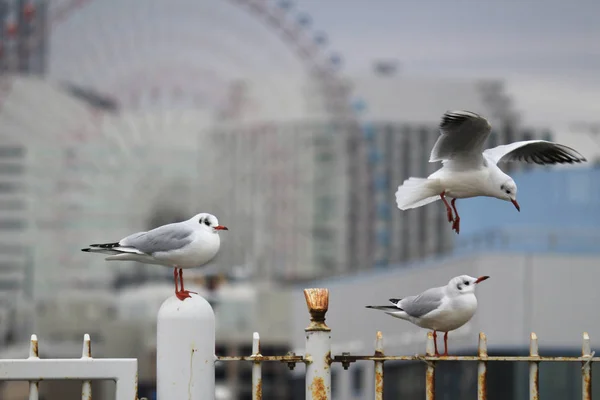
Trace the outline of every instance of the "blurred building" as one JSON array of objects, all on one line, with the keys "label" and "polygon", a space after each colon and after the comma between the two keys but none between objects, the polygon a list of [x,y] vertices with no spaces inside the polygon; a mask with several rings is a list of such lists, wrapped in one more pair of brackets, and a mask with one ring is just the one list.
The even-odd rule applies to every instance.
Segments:
[{"label": "blurred building", "polygon": [[[82,265],[74,263],[73,248],[79,248],[83,225],[89,229],[89,221],[81,220],[81,211],[97,204],[90,200],[97,196],[94,186],[99,184],[94,179],[99,170],[105,173],[102,159],[89,160],[81,157],[85,142],[95,136],[99,114],[103,112],[81,96],[75,97],[59,85],[48,83],[38,78],[13,75],[2,77],[2,102],[0,108],[0,203],[0,307],[9,307],[17,302],[58,290],[62,287],[78,284]],[[104,274],[100,271],[89,271],[89,278]],[[102,278],[98,282],[102,286]]]},{"label": "blurred building", "polygon": [[534,138],[550,138],[549,131],[524,128],[519,123],[519,116],[501,82],[399,77],[386,75],[354,77],[350,80],[355,98],[355,119],[335,119],[325,111],[324,100],[316,85],[290,79],[280,82],[278,97],[269,96],[261,82],[248,81],[236,91],[235,116],[215,124],[214,142],[213,181],[208,186],[221,192],[221,200],[214,202],[220,214],[231,216],[238,229],[230,252],[222,257],[230,265],[252,265],[258,279],[293,281],[343,274],[422,258],[451,251],[455,235],[446,226],[445,216],[438,203],[405,213],[396,209],[394,193],[403,180],[411,176],[427,176],[441,165],[428,162],[430,150],[439,136],[438,126],[442,114],[449,109],[466,109],[476,111],[489,118],[494,127],[489,146]]},{"label": "blurred building", "polygon": [[[342,119],[331,113],[325,103],[332,100],[323,95],[319,80],[288,78],[271,78],[270,83],[277,82],[277,96],[272,96],[272,89],[258,79],[232,83],[231,92],[214,117],[196,127],[176,128],[177,119],[164,113],[144,130],[152,131],[166,128],[165,119],[171,125],[168,131],[177,133],[178,140],[170,146],[181,146],[182,154],[173,165],[182,165],[179,177],[185,187],[197,170],[198,187],[188,187],[178,198],[185,199],[191,194],[201,209],[215,214],[233,230],[223,236],[224,251],[214,263],[222,267],[244,265],[252,269],[256,278],[262,281],[295,281],[340,274],[451,252],[454,237],[451,231],[438,228],[447,224],[438,204],[406,212],[396,211],[394,192],[408,176],[426,176],[440,166],[428,162],[429,152],[439,134],[438,127],[441,116],[446,110],[459,108],[473,110],[489,118],[495,128],[489,146],[523,139],[551,137],[548,131],[523,128],[501,82],[370,76],[351,79],[354,93],[358,98],[354,118]],[[126,130],[137,124],[123,125],[120,135],[131,136]],[[158,168],[149,157],[146,165],[150,168]]]},{"label": "blurred building", "polygon": [[24,276],[30,263],[30,248],[25,244],[26,232],[28,227],[27,202],[24,180],[26,165],[26,148],[21,144],[14,142],[4,141],[0,147],[0,309],[13,299],[20,296],[26,289]]},{"label": "blurred building", "polygon": [[0,4],[0,74],[9,73],[15,73],[41,75],[45,72],[47,60],[48,30],[48,2],[44,0],[18,0],[14,1],[2,0]]},{"label": "blurred building", "polygon": [[[450,354],[475,354],[480,330],[488,336],[488,353],[492,355],[527,354],[531,331],[538,335],[541,355],[581,355],[582,334],[587,331],[592,338],[600,334],[600,323],[592,318],[597,303],[596,284],[600,276],[596,266],[600,260],[599,238],[600,197],[600,170],[591,168],[569,169],[557,168],[551,171],[539,170],[513,174],[519,188],[519,200],[524,206],[520,214],[507,203],[498,200],[464,199],[461,216],[465,230],[461,232],[454,254],[394,266],[386,270],[369,271],[346,277],[312,282],[311,287],[326,287],[331,291],[327,323],[332,330],[334,353],[372,354],[376,331],[383,331],[385,354],[424,354],[426,331],[411,324],[363,307],[370,304],[386,304],[389,298],[416,294],[428,288],[445,285],[452,277],[464,274],[474,276],[491,275],[477,290],[479,310],[468,324],[449,334]],[[514,362],[489,365],[488,394],[490,399],[527,399],[528,366]],[[420,363],[385,363],[385,398],[424,397],[425,364]],[[355,363],[346,371],[334,364],[334,399],[361,399],[373,391],[373,363]],[[581,376],[570,365],[544,365],[540,383],[544,397],[559,400],[581,396]],[[438,390],[454,398],[467,398],[476,391],[476,364],[444,364],[438,372]],[[304,346],[303,329],[307,324],[306,306],[301,286],[293,288],[292,328],[293,343],[298,353]],[[303,385],[298,384],[296,395],[302,399]]]},{"label": "blurred building", "polygon": [[456,241],[455,253],[478,251],[500,251],[507,248],[514,252],[541,252],[552,251],[556,248],[572,254],[596,254],[600,240],[600,213],[598,209],[600,202],[600,169],[596,166],[579,167],[567,166],[560,166],[552,168],[537,168],[532,171],[512,174],[518,188],[518,197],[522,212],[518,213],[507,203],[487,198],[476,198],[466,201],[460,216],[465,220],[465,225]]}]

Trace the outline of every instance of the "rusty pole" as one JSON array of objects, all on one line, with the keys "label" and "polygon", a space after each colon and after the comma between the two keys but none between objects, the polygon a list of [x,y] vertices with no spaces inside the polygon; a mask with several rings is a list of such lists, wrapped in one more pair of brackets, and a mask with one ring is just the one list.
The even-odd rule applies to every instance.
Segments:
[{"label": "rusty pole", "polygon": [[[487,400],[487,361],[478,361],[478,400]],[[478,356],[483,359],[487,358],[488,355],[487,350],[487,340],[486,335],[482,332],[480,332],[479,337],[478,352]]]},{"label": "rusty pole", "polygon": [[[426,378],[426,400],[435,400],[435,361],[427,361]],[[427,335],[426,350],[426,356],[435,356],[435,349],[433,333],[428,331]]]},{"label": "rusty pole", "polygon": [[[529,374],[530,382],[529,386],[530,390],[530,400],[539,400],[539,361],[530,361],[529,366]],[[532,332],[530,338],[530,357],[539,357],[538,339],[536,334]]]},{"label": "rusty pole", "polygon": [[331,330],[325,323],[325,316],[328,309],[329,295],[328,289],[317,288],[315,289],[305,289],[304,293],[308,309],[311,317],[309,326],[305,328],[306,336],[305,363],[306,361],[306,400],[331,400],[331,372],[330,368],[331,358]]},{"label": "rusty pole", "polygon": [[[262,400],[262,380],[261,361],[254,361],[252,369],[252,383],[253,387],[252,392],[252,400]],[[258,332],[254,332],[253,337],[252,356],[256,357],[261,356],[260,351],[260,337]]]},{"label": "rusty pole", "polygon": [[[384,374],[383,365],[384,361],[375,361],[375,389],[374,400],[383,400],[383,380]],[[378,331],[376,336],[375,349],[375,357],[384,356],[383,339],[382,332]]]},{"label": "rusty pole", "polygon": [[[30,339],[29,360],[39,360],[39,356],[38,343],[37,335],[33,334]],[[39,381],[29,381],[29,400],[38,400],[39,390]]]},{"label": "rusty pole", "polygon": [[[582,362],[582,400],[592,400],[592,377],[591,375],[592,371],[591,360]],[[589,335],[586,331],[583,334],[582,357],[593,357],[590,341]]]}]

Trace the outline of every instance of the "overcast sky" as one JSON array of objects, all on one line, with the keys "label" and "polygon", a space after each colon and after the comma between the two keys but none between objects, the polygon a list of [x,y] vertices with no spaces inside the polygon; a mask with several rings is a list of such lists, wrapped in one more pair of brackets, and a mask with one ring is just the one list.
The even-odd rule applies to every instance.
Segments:
[{"label": "overcast sky", "polygon": [[326,28],[334,48],[339,49],[345,60],[345,70],[351,73],[368,72],[374,59],[396,59],[401,65],[400,73],[407,76],[416,75],[459,77],[482,77],[505,78],[518,106],[527,109],[526,121],[536,124],[548,123],[563,129],[568,122],[574,120],[590,120],[600,122],[600,1],[594,0],[565,1],[561,0],[532,1],[502,0],[477,1],[473,0],[395,0],[327,0],[297,0],[298,7],[307,11],[313,18],[313,25]]},{"label": "overcast sky", "polygon": [[[600,122],[600,0],[486,0],[295,0],[292,12],[304,11],[311,16],[313,29],[326,32],[331,48],[339,51],[344,60],[343,71],[351,76],[370,73],[373,60],[394,59],[400,63],[400,76],[420,76],[505,79],[518,108],[525,111],[525,121],[534,125],[549,126],[561,133],[572,121]],[[175,0],[171,2],[131,0],[94,0],[60,25],[53,34],[51,70],[55,77],[88,81],[102,79],[119,88],[138,77],[140,87],[157,78],[141,73],[151,65],[158,65],[166,71],[170,68],[165,62],[180,66],[187,65],[189,70],[168,74],[171,79],[191,74],[194,68],[209,68],[232,77],[244,68],[266,71],[272,67],[291,72],[298,64],[289,51],[281,51],[282,42],[245,12],[225,1]],[[107,67],[99,73],[97,60],[104,60]]]}]

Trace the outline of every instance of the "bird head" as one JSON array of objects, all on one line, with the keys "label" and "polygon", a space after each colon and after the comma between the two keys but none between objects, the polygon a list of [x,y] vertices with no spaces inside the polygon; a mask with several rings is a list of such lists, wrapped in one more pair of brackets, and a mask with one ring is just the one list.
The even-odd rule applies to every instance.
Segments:
[{"label": "bird head", "polygon": [[223,230],[228,230],[228,228],[219,224],[218,219],[214,215],[207,213],[201,213],[194,216],[191,220],[194,222],[199,224],[202,229],[208,230],[214,233],[218,233],[218,231]]},{"label": "bird head", "polygon": [[516,198],[517,194],[517,186],[512,178],[508,177],[509,178],[501,182],[496,190],[496,197],[500,199],[512,202],[516,209],[520,212],[520,207],[518,203]]},{"label": "bird head", "polygon": [[448,284],[448,287],[451,292],[457,294],[462,294],[473,293],[476,285],[485,280],[489,278],[489,276],[483,276],[476,278],[466,275],[460,275],[462,276],[455,277],[450,280]]}]

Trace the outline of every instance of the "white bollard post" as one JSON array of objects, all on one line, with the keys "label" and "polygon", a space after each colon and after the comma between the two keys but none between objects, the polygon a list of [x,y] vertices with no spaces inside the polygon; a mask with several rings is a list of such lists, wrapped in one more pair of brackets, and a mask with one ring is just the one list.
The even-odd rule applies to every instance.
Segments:
[{"label": "white bollard post", "polygon": [[328,289],[305,289],[304,294],[311,318],[309,326],[305,328],[306,336],[306,346],[305,350],[306,368],[306,380],[305,384],[307,400],[331,400],[331,371],[330,367],[331,359],[331,330],[325,323],[325,315],[328,309],[329,294]]},{"label": "white bollard post", "polygon": [[202,297],[191,293],[191,297],[182,301],[173,296],[164,301],[158,313],[157,330],[157,400],[215,400],[215,318],[213,310],[209,303]]}]

